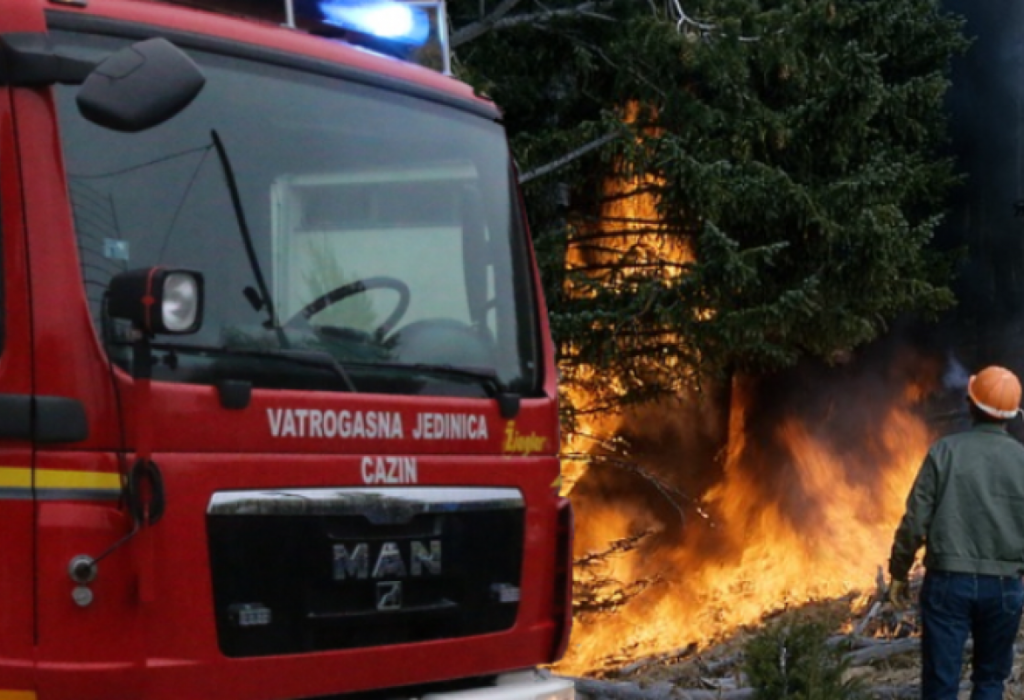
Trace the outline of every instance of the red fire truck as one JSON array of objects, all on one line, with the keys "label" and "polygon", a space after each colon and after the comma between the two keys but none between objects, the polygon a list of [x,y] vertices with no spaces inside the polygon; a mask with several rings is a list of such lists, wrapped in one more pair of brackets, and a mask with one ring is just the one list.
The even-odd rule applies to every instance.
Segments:
[{"label": "red fire truck", "polygon": [[535,669],[560,657],[570,628],[570,508],[558,493],[556,374],[545,314],[515,177],[497,108],[449,76],[289,27],[143,0],[2,0],[0,11],[0,330],[0,700],[209,698],[250,700],[347,696],[572,700],[572,683]]}]

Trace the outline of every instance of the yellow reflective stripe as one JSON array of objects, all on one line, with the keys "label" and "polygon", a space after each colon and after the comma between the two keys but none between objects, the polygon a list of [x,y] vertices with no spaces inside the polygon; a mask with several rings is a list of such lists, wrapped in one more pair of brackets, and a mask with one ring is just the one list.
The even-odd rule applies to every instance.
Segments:
[{"label": "yellow reflective stripe", "polygon": [[[90,472],[67,470],[45,469],[37,469],[35,487],[39,489],[83,489],[116,490],[120,489],[120,478],[118,474],[106,472]],[[8,467],[0,467],[0,488],[32,488],[32,470],[28,468]],[[1,693],[0,700],[6,700]]]},{"label": "yellow reflective stripe", "polygon": [[39,469],[36,474],[36,487],[43,489],[92,489],[115,490],[120,489],[120,478],[118,474],[106,472],[90,472],[63,470]]},{"label": "yellow reflective stripe", "polygon": [[[0,467],[0,488],[31,488],[31,470],[27,468],[4,467]],[[0,700],[4,699],[0,694]],[[8,691],[0,691],[2,693]]]},{"label": "yellow reflective stripe", "polygon": [[0,700],[36,700],[36,692],[29,690],[0,690]]}]

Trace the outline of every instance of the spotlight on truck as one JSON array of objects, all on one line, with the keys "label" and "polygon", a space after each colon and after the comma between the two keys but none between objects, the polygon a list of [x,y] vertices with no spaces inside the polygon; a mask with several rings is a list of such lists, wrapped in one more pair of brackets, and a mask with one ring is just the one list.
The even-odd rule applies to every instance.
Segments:
[{"label": "spotlight on truck", "polygon": [[198,272],[188,270],[151,267],[122,272],[111,280],[108,290],[108,311],[112,317],[129,320],[133,326],[148,336],[159,334],[188,334],[196,332],[201,327],[203,306],[203,276]]}]

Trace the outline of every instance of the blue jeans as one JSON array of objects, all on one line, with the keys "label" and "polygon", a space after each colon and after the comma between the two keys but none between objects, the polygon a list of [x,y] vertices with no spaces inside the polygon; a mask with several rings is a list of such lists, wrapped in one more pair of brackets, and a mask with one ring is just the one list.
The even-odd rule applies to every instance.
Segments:
[{"label": "blue jeans", "polygon": [[920,596],[922,631],[922,700],[956,700],[961,673],[964,646],[970,633],[974,641],[971,682],[973,686],[970,700],[1002,700],[1005,681],[1012,670],[1014,642],[1021,620],[1024,591],[1020,577],[1008,577],[927,571]]}]

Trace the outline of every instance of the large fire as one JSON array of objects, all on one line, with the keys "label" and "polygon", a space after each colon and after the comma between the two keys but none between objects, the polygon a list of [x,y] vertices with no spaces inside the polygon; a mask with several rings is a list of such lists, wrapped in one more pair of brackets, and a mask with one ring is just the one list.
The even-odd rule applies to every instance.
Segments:
[{"label": "large fire", "polygon": [[[810,417],[789,413],[783,404],[776,415],[751,415],[756,403],[743,386],[733,388],[726,450],[717,463],[689,462],[686,454],[675,455],[680,474],[664,474],[665,480],[699,482],[701,477],[715,481],[687,506],[686,521],[676,522],[654,503],[602,488],[581,489],[575,501],[579,510],[577,558],[642,532],[652,533],[653,544],[607,558],[602,574],[611,590],[637,580],[656,581],[612,615],[578,616],[568,654],[559,669],[564,673],[584,673],[601,667],[607,660],[707,644],[745,625],[757,623],[768,613],[811,601],[873,592],[878,568],[886,566],[893,533],[903,511],[904,500],[932,436],[909,391],[887,397],[890,403],[873,405],[874,420],[844,423],[842,415]],[[626,417],[617,428],[628,433],[630,420]],[[578,469],[578,485],[591,475]],[[672,421],[672,414],[662,411],[663,420]],[[634,454],[642,462],[652,455]]]},{"label": "large fire", "polygon": [[[682,392],[678,400],[616,413],[582,411],[564,445],[564,481],[577,509],[577,560],[627,541],[639,544],[602,558],[597,587],[609,593],[603,609],[615,614],[578,614],[569,650],[558,671],[571,674],[591,673],[609,662],[709,643],[772,612],[811,601],[873,592],[878,569],[886,565],[893,535],[916,471],[933,435],[919,409],[936,384],[941,366],[904,352],[892,352],[872,369],[821,369],[812,377],[791,372],[800,386],[780,390],[779,382],[738,378],[724,391],[704,396]],[[643,181],[612,183],[605,219],[615,222],[600,251],[570,250],[569,265],[583,266],[597,256],[616,256],[652,268],[652,274],[672,275],[672,265],[693,255],[686,245],[657,236],[653,199],[644,193]],[[594,369],[575,367],[569,379],[569,398],[577,408],[605,404],[593,387],[614,395],[616,379],[593,383]],[[636,581],[647,582],[625,602],[615,600]]]}]

